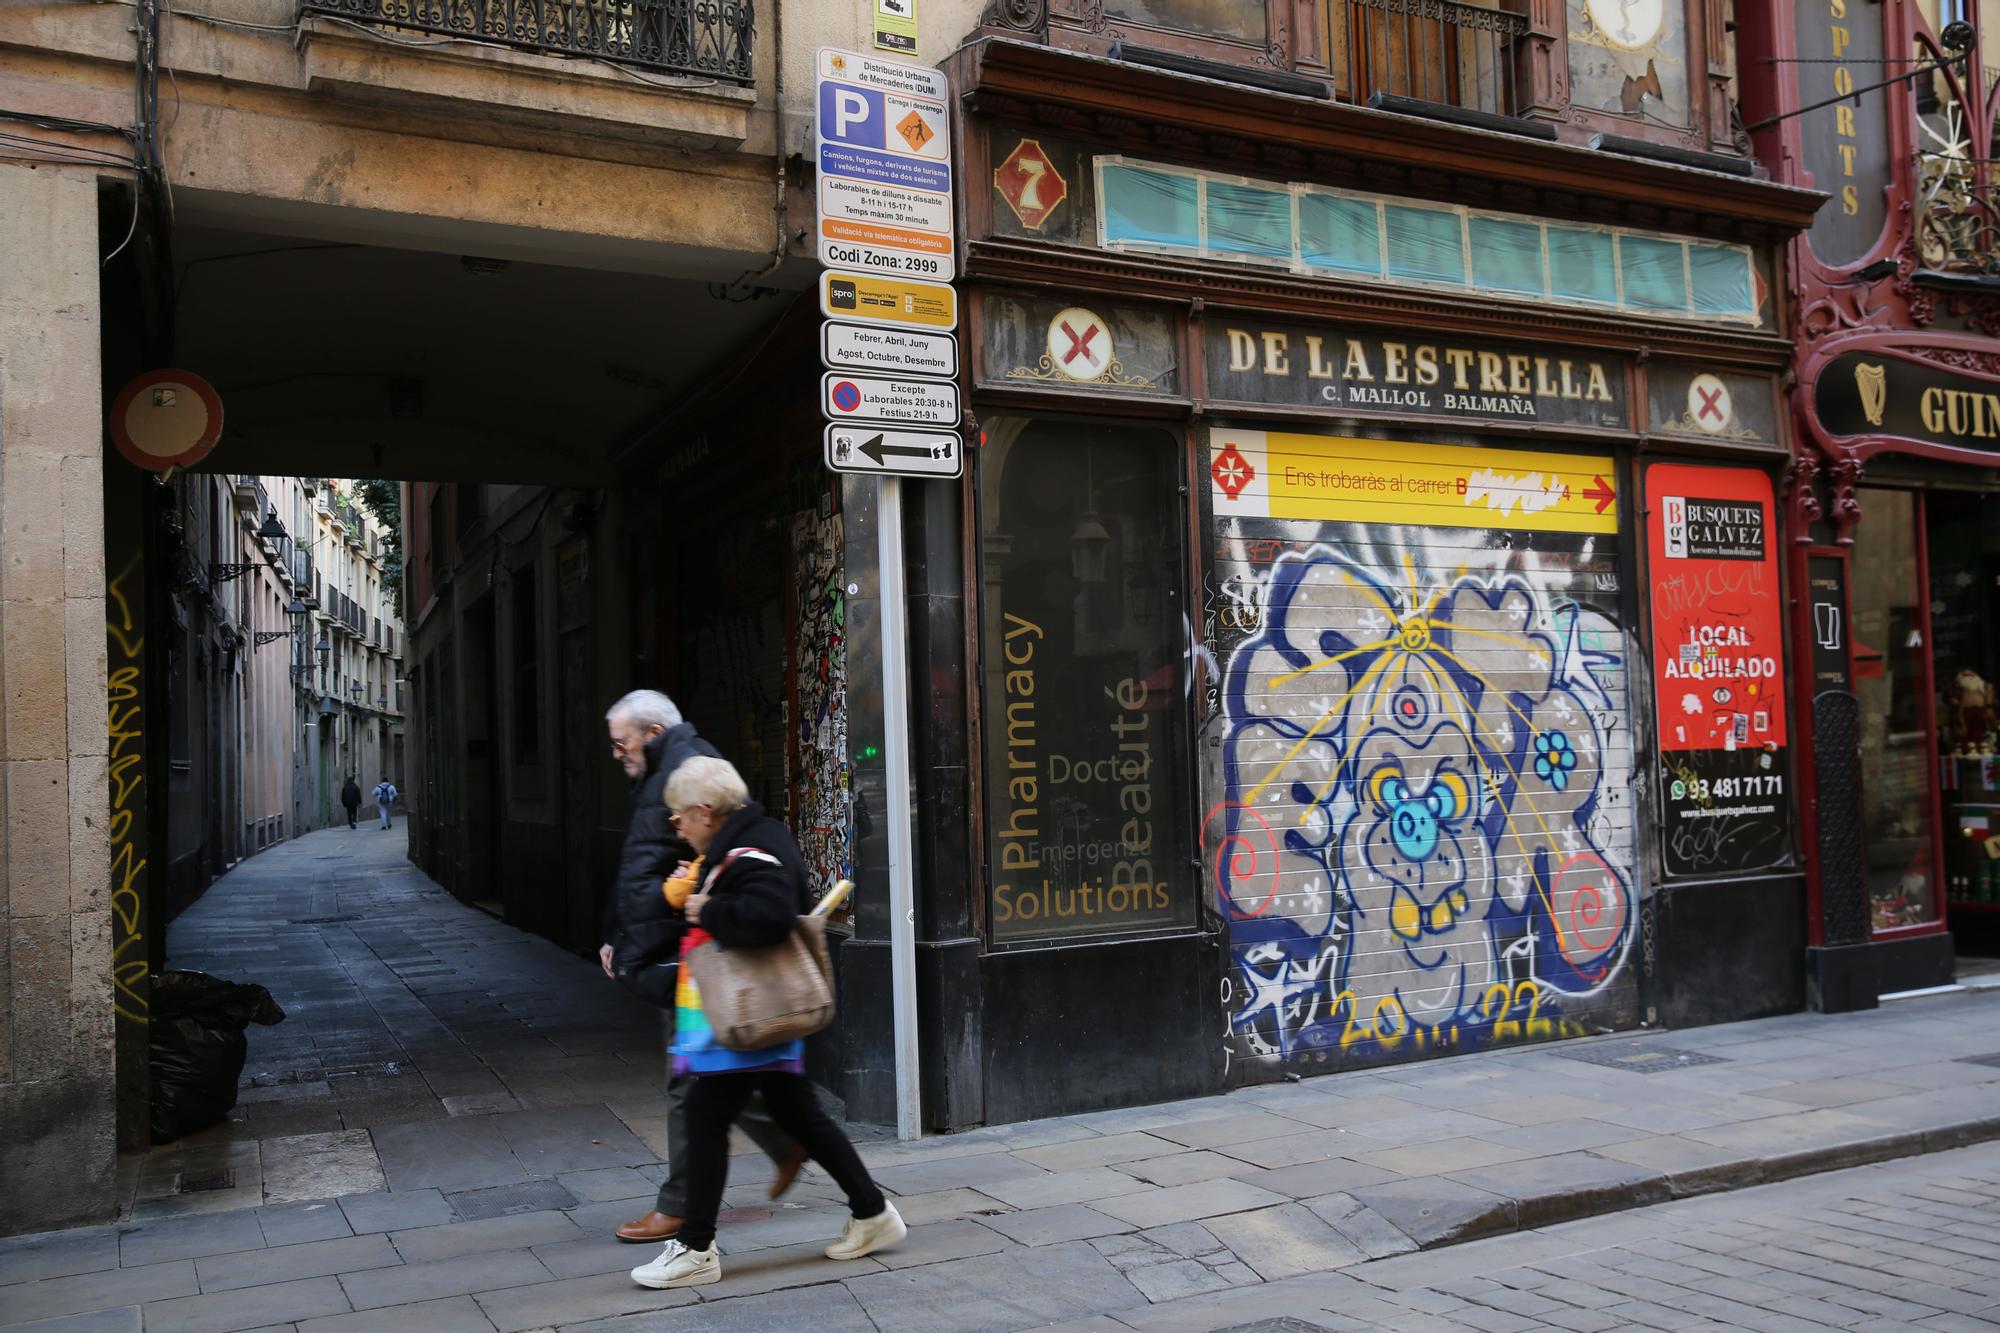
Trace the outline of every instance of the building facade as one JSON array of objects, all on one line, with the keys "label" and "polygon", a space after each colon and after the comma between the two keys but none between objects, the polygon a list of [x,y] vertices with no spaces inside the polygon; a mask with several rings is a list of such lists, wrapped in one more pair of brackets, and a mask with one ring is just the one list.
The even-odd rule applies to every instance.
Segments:
[{"label": "building facade", "polygon": [[[813,49],[868,42],[867,7],[688,6],[638,0],[630,22],[548,27],[542,6],[485,0],[476,36],[436,15],[354,0],[234,0],[193,9],[8,5],[0,19],[0,244],[14,257],[0,288],[0,627],[5,795],[5,1025],[0,1027],[0,1231],[109,1218],[115,1205],[115,1150],[144,1145],[147,977],[171,913],[232,859],[333,817],[345,773],[417,787],[398,749],[400,620],[384,606],[376,526],[331,489],[285,490],[274,478],[334,475],[528,488],[524,504],[557,486],[600,497],[654,470],[631,450],[673,407],[756,349],[813,271],[797,219],[811,215],[810,176],[793,162],[809,135]],[[185,366],[217,387],[227,418],[217,452],[161,484],[133,469],[106,442],[106,405],[140,372]],[[604,689],[646,679],[626,657],[628,609],[614,600],[591,621]],[[976,17],[969,1],[927,5],[920,38],[931,51],[956,45]],[[578,841],[615,839],[624,812],[616,793],[571,811]],[[587,730],[548,714],[544,761],[566,735],[599,732],[605,698],[583,699]],[[575,576],[541,563],[551,615]],[[266,721],[289,715],[297,744],[272,744]],[[258,536],[274,508],[289,545]],[[530,826],[555,804],[522,795]],[[211,585],[211,570],[254,566]]]},{"label": "building facade", "polygon": [[1994,621],[1991,519],[2000,381],[2000,292],[1993,207],[1994,71],[1983,64],[1990,7],[1896,1],[1857,8],[1800,5],[1757,17],[1744,33],[1780,72],[1744,101],[1761,156],[1790,179],[1831,195],[1809,231],[1791,245],[1789,297],[1794,308],[1796,455],[1787,490],[1795,697],[1807,726],[1800,758],[1813,1004],[1831,1010],[1873,1006],[1880,995],[1950,982],[1956,954],[1990,951],[2000,917],[1994,855]]},{"label": "building facade", "polygon": [[[1976,902],[1987,724],[1979,624],[1923,565],[1979,527],[1984,294],[1948,257],[1979,232],[1985,148],[1898,177],[1920,134],[1994,120],[1947,78],[1899,116],[1879,101],[1830,109],[1834,152],[1806,128],[1807,84],[1761,71],[1837,65],[1856,37],[1707,0],[1413,6],[1364,0],[927,3],[918,51],[952,79],[966,478],[905,484],[905,603],[882,605],[875,482],[824,468],[810,142],[813,48],[868,45],[867,6],[701,11],[643,2],[631,28],[473,40],[346,0],[258,0],[222,16],[92,20],[32,7],[0,16],[0,90],[49,122],[0,166],[0,239],[52,257],[0,311],[0,336],[49,354],[3,361],[10,884],[63,867],[11,899],[13,1058],[0,1074],[0,1167],[31,1183],[89,1164],[63,1215],[0,1212],[0,1227],[104,1216],[113,1118],[143,1104],[143,968],[170,905],[233,854],[335,818],[340,781],[390,776],[409,800],[412,857],[452,893],[585,955],[595,950],[628,795],[604,748],[603,710],[631,687],[663,687],[797,833],[817,879],[861,886],[835,941],[844,1020],[813,1044],[813,1072],[860,1121],[894,1116],[886,752],[907,746],[913,782],[922,1123],[938,1131],[1586,1033],[1720,1021],[1878,994],[1891,955],[1935,970],[1954,902]],[[159,364],[208,373],[232,413],[211,471],[158,483],[108,461],[89,401]],[[340,486],[275,481],[302,464],[401,482],[407,644],[388,603],[377,529]],[[128,126],[132,75],[157,82],[163,21],[183,110]],[[287,709],[296,744],[193,754]],[[877,680],[909,672],[912,733],[887,734]],[[1881,112],[1885,204],[1858,177],[1872,107]],[[249,567],[189,612],[189,561]],[[1883,53],[1943,29],[1886,5]],[[1859,648],[1821,650],[1819,586]],[[16,499],[24,486],[63,489],[67,522]],[[889,615],[908,627],[908,660],[883,661]],[[112,805],[110,843],[67,814]]]}]

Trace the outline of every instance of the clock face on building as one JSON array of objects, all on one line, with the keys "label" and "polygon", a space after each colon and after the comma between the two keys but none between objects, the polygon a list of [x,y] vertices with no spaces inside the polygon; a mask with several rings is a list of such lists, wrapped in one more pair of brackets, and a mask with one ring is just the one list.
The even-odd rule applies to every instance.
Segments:
[{"label": "clock face on building", "polygon": [[1666,0],[1586,0],[1585,6],[1598,35],[1613,46],[1629,50],[1637,50],[1649,46],[1661,32],[1666,16]]}]

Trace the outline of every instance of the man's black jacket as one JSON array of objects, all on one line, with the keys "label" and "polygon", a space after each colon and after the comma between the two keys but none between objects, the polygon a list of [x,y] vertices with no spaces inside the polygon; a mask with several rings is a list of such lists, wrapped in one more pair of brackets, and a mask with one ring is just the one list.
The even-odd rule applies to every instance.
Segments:
[{"label": "man's black jacket", "polygon": [[613,949],[612,972],[630,991],[664,1008],[672,1005],[678,952],[686,927],[681,912],[666,905],[661,883],[679,863],[693,858],[693,849],[674,831],[663,796],[669,776],[687,759],[697,756],[717,756],[718,752],[684,721],[651,740],[646,746],[647,774],[633,784],[633,797],[619,868],[605,915],[604,936]]}]

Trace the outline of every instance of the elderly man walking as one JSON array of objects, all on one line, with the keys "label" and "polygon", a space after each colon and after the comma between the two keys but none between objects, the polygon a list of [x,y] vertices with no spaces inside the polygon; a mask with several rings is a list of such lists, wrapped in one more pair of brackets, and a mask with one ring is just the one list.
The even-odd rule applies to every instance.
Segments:
[{"label": "elderly man walking", "polygon": [[[668,1046],[672,1042],[678,954],[687,925],[680,911],[667,905],[661,882],[695,852],[674,828],[663,797],[669,776],[689,758],[718,755],[663,693],[640,689],[621,698],[605,715],[613,754],[633,784],[632,803],[617,876],[605,914],[600,961],[606,974],[661,1010]],[[669,1065],[668,1093],[669,1173],[660,1186],[653,1211],[616,1229],[622,1241],[661,1243],[677,1234],[686,1210],[689,1181],[688,1077],[673,1074]],[[770,1197],[777,1198],[792,1183],[805,1160],[805,1151],[772,1122],[761,1106],[736,1122],[777,1166]]]}]

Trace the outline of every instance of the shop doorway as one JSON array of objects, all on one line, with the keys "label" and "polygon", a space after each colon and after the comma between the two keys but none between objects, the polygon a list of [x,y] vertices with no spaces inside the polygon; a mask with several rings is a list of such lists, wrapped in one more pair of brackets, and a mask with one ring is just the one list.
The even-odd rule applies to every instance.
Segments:
[{"label": "shop doorway", "polygon": [[1950,936],[1958,979],[2000,972],[2000,495],[1965,490],[1865,488],[1852,572],[1853,669],[1860,714],[1863,838],[1872,930],[1878,940],[1942,933]]}]

